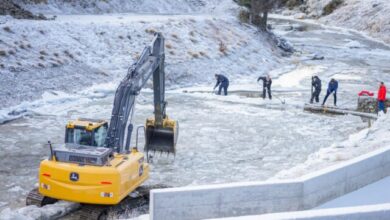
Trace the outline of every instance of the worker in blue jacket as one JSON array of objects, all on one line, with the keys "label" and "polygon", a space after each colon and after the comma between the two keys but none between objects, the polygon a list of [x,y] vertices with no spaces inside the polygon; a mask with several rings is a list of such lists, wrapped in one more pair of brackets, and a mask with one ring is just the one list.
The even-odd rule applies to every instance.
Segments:
[{"label": "worker in blue jacket", "polygon": [[336,80],[332,78],[328,85],[327,93],[323,101],[322,106],[324,105],[329,95],[333,93],[334,95],[334,106],[338,106],[336,105],[337,103],[337,93],[338,85],[338,81],[336,81]]},{"label": "worker in blue jacket", "polygon": [[229,86],[229,81],[227,77],[221,74],[215,74],[215,77],[217,81],[215,86],[214,89],[215,90],[219,85],[219,89],[217,94],[220,95],[221,95],[222,88],[224,90],[224,94],[226,97],[227,93],[227,90]]},{"label": "worker in blue jacket", "polygon": [[315,99],[316,103],[319,103],[319,96],[321,92],[321,88],[322,84],[320,78],[318,76],[314,76],[313,78],[312,76],[312,88],[314,88],[314,92],[312,89],[312,95],[310,101],[311,105]]}]

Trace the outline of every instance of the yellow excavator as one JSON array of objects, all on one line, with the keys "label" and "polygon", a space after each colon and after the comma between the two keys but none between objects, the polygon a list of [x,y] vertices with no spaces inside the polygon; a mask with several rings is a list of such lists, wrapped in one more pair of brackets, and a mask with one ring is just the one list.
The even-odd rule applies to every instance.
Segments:
[{"label": "yellow excavator", "polygon": [[[110,123],[104,120],[80,119],[69,121],[66,126],[65,139],[65,144],[59,147],[53,148],[50,143],[50,157],[42,161],[39,168],[39,187],[31,191],[27,197],[26,204],[41,206],[55,202],[59,199],[83,204],[80,219],[104,219],[110,207],[114,205],[122,205],[123,201],[129,200],[129,194],[136,190],[143,191],[139,186],[149,178],[149,167],[144,154],[138,150],[138,134],[140,130],[144,129],[145,139],[144,151],[147,155],[151,150],[176,154],[175,148],[178,134],[178,123],[168,118],[165,111],[167,104],[165,100],[164,39],[161,34],[157,32],[151,46],[145,48],[137,62],[130,67],[128,73],[117,88],[114,101]],[[135,147],[130,148],[133,126],[132,121],[136,97],[152,75],[153,77],[154,107],[154,117],[146,119],[146,125],[136,128],[136,135],[137,139]]]}]

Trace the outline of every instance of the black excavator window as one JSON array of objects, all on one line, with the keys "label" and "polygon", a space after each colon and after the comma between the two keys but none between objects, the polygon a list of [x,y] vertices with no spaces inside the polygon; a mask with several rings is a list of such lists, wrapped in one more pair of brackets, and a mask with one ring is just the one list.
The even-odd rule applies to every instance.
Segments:
[{"label": "black excavator window", "polygon": [[71,143],[83,145],[92,146],[93,144],[93,137],[92,132],[86,130],[81,128],[76,128],[72,129],[67,129],[66,139],[66,143]]},{"label": "black excavator window", "polygon": [[92,146],[103,147],[107,134],[108,127],[107,124],[104,125],[92,131],[85,130],[85,128],[78,128],[66,129],[66,143],[71,143],[81,145]]}]

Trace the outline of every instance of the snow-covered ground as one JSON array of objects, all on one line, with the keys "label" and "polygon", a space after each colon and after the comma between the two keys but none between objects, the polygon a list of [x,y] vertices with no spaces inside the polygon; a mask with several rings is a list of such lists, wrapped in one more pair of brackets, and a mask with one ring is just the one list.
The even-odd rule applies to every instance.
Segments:
[{"label": "snow-covered ground", "polygon": [[238,7],[230,0],[174,0],[176,1],[168,0],[111,0],[107,1],[95,0],[84,1],[72,0],[47,0],[46,2],[38,4],[31,4],[31,1],[27,0],[22,0],[20,4],[25,8],[35,13],[52,14],[90,14],[113,13],[127,13],[131,12],[142,13],[161,14],[206,13],[226,13],[226,11]]},{"label": "snow-covered ground", "polygon": [[307,0],[305,4],[306,11],[306,15],[302,15],[302,13],[297,11],[291,12],[284,12],[284,14],[295,14],[296,17],[300,17],[319,18],[320,22],[330,25],[336,25],[340,27],[355,29],[355,30],[362,31],[371,36],[386,42],[390,44],[390,4],[388,0],[344,0],[342,4],[328,16],[323,16],[323,8],[332,0]]},{"label": "snow-covered ground", "polygon": [[347,0],[345,4],[330,15],[323,18],[321,20],[326,23],[343,27],[353,28],[360,31],[363,31],[374,37],[382,40],[390,44],[390,4],[388,0]]}]

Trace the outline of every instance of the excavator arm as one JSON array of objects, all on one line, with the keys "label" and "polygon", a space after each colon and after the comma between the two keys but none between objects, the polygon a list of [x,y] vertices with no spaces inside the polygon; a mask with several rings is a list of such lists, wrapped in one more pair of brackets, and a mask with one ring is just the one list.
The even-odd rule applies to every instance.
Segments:
[{"label": "excavator arm", "polygon": [[[121,82],[116,91],[112,112],[111,119],[105,143],[106,147],[114,149],[117,152],[129,151],[131,136],[133,129],[132,118],[134,113],[136,96],[138,95],[150,77],[153,76],[154,106],[154,119],[147,119],[146,125],[145,146],[145,151],[162,151],[175,153],[175,148],[177,137],[177,128],[175,121],[167,119],[165,111],[166,106],[165,95],[165,80],[164,63],[165,59],[164,46],[164,39],[161,33],[157,33],[153,41],[151,46],[145,47],[139,59],[129,68],[128,73]],[[165,135],[158,135],[163,132]],[[171,142],[170,146],[166,145]],[[175,141],[171,141],[173,138]]]}]

